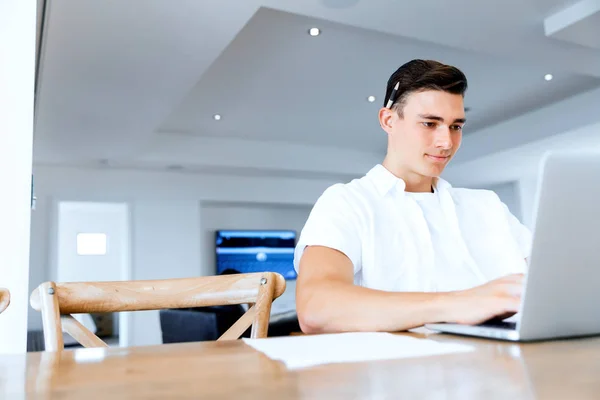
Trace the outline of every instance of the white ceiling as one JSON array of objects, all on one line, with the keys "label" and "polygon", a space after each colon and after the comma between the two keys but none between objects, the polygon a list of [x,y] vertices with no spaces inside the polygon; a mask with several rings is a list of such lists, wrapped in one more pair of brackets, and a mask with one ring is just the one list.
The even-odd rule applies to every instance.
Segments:
[{"label": "white ceiling", "polygon": [[558,11],[544,20],[544,29],[546,36],[597,49],[600,49],[600,34],[598,34],[598,28],[600,25],[600,0],[582,0]]},{"label": "white ceiling", "polygon": [[[203,75],[188,95],[159,128],[161,133],[171,132],[221,137],[233,137],[255,140],[278,140],[315,145],[339,146],[376,152],[385,150],[386,138],[377,121],[377,111],[381,105],[388,77],[399,65],[413,58],[436,59],[460,67],[468,75],[471,87],[465,100],[471,109],[466,133],[540,107],[599,84],[599,79],[566,72],[558,73],[551,86],[543,78],[546,68],[506,61],[498,58],[328,22],[264,8],[259,10]],[[304,33],[312,26],[320,26],[324,36],[314,39]],[[365,99],[372,94],[381,99],[370,105]],[[216,123],[211,116],[215,113],[223,114],[222,122]]]},{"label": "white ceiling", "polygon": [[[385,138],[375,118],[384,94],[387,78],[399,65],[413,58],[433,58],[459,66],[468,75],[470,87],[465,101],[470,108],[466,132],[474,135],[499,123],[600,85],[600,50],[544,36],[544,19],[575,1],[533,0],[477,1],[473,0],[401,2],[388,0],[282,0],[278,1],[190,0],[52,0],[47,2],[36,103],[35,161],[39,163],[89,165],[108,158],[109,164],[143,168],[161,168],[175,164],[199,171],[234,169],[276,174],[359,174],[385,151]],[[313,25],[322,29],[322,35],[313,39],[306,32]],[[548,71],[555,76],[550,83],[542,78]],[[374,104],[366,102],[367,95],[378,96]],[[215,112],[223,115],[221,122],[211,119]]]}]

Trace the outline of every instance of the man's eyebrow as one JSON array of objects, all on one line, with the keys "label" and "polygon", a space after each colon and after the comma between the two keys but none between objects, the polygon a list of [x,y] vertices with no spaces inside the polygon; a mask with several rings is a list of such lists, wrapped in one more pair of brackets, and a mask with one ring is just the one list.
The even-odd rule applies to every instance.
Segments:
[{"label": "man's eyebrow", "polygon": [[[444,119],[441,117],[436,115],[430,114],[419,114],[419,117],[423,119],[433,120],[441,122],[444,122]],[[456,118],[453,123],[464,123],[466,122],[466,118]]]},{"label": "man's eyebrow", "polygon": [[419,117],[423,119],[435,120],[437,121],[444,122],[444,120],[442,117],[431,114],[419,114]]}]

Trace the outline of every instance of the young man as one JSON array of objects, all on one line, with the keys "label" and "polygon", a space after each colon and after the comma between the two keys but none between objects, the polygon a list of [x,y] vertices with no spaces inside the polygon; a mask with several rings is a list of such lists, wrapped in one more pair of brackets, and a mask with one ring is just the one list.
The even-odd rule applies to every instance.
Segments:
[{"label": "young man", "polygon": [[346,184],[337,184],[327,189],[317,201],[302,231],[296,250],[294,263],[297,270],[297,312],[302,331],[310,333],[352,331],[400,331],[435,322],[478,323],[517,312],[522,288],[522,281],[530,248],[531,235],[508,210],[493,191],[454,188],[439,177],[460,146],[465,116],[463,100],[467,85],[466,76],[456,68],[433,61],[413,60],[400,67],[389,79],[384,106],[379,112],[380,125],[389,137],[387,154],[382,164],[376,166],[363,177]]}]

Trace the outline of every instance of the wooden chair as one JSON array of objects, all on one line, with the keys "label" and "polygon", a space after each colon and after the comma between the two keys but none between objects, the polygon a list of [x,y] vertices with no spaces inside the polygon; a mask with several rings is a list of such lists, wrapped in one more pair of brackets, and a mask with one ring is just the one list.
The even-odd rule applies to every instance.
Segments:
[{"label": "wooden chair", "polygon": [[0,288],[0,313],[2,313],[9,306],[10,302],[10,292],[9,290],[4,288]]},{"label": "wooden chair", "polygon": [[285,290],[285,280],[280,274],[268,272],[263,273],[242,274],[176,279],[136,281],[63,283],[45,282],[33,291],[30,300],[31,306],[42,314],[45,347],[46,351],[56,351],[64,349],[63,330],[85,347],[108,347],[106,343],[91,332],[69,314],[153,310],[172,308],[184,308],[240,304],[252,304],[247,312],[224,333],[218,340],[236,340],[252,325],[251,338],[263,338],[267,336],[272,301],[281,295]]}]

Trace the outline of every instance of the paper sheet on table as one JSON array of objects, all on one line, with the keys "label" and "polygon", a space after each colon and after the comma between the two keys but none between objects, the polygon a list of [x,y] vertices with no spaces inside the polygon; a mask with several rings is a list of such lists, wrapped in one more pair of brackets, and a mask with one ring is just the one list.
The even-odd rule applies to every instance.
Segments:
[{"label": "paper sheet on table", "polygon": [[421,339],[387,333],[350,333],[315,335],[282,337],[263,339],[243,339],[245,343],[266,355],[271,359],[283,361],[288,368],[293,369],[333,363],[369,361],[374,360],[384,360],[437,355],[462,352],[473,351],[474,347],[460,344],[442,343],[427,339]]}]

